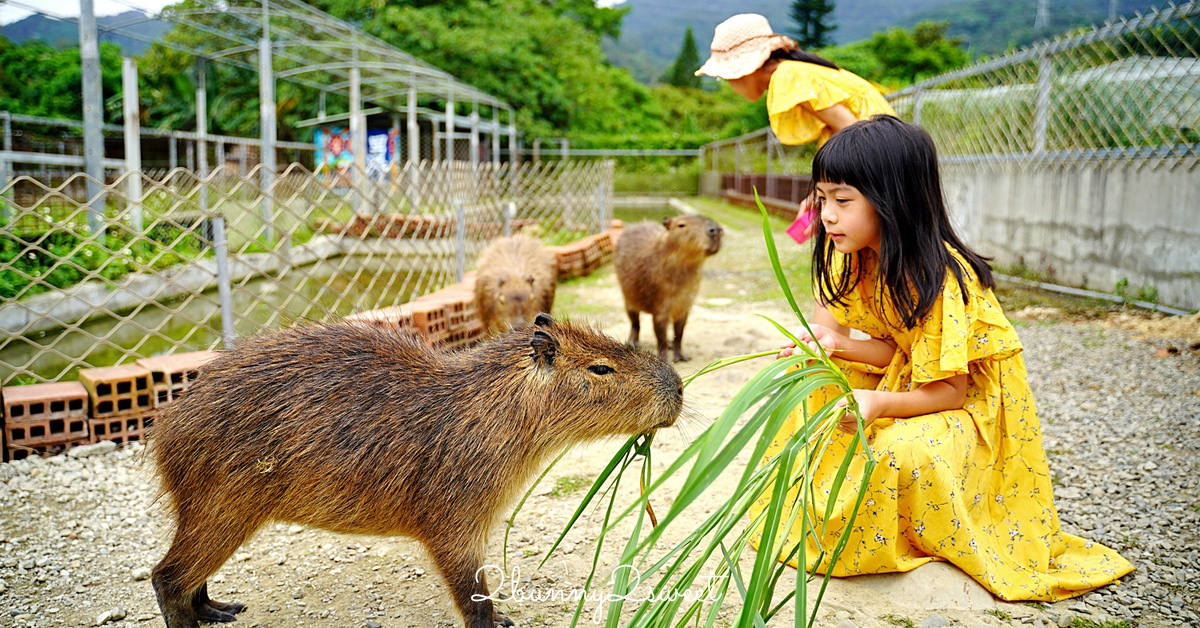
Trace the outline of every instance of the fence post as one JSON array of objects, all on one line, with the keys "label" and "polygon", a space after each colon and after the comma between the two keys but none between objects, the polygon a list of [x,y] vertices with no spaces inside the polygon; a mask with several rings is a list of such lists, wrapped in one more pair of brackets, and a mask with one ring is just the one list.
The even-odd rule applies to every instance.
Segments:
[{"label": "fence post", "polygon": [[408,157],[409,189],[409,200],[413,213],[419,212],[420,208],[420,130],[417,115],[417,91],[415,86],[410,86],[407,97],[407,108],[406,113],[407,117]]},{"label": "fence post", "polygon": [[462,282],[465,272],[465,239],[466,220],[464,204],[461,199],[455,199],[456,211],[456,252],[455,283]]},{"label": "fence post", "polygon": [[601,233],[605,230],[606,222],[606,187],[604,182],[597,183],[597,216],[598,228],[597,233]]},{"label": "fence post", "polygon": [[[6,157],[0,157],[0,221],[7,223],[11,219],[7,192],[4,188],[8,185],[12,177],[12,164]],[[2,126],[3,139],[2,149],[5,153],[9,153],[13,150],[12,135],[11,114],[5,111],[0,113],[0,117],[3,121]]]},{"label": "fence post", "polygon": [[141,172],[139,103],[136,60],[131,57],[123,57],[122,62],[124,134],[127,201],[130,225],[133,232],[140,234],[143,230],[142,207],[142,185]]},{"label": "fence post", "polygon": [[516,206],[515,202],[510,202],[505,205],[504,211],[503,228],[503,235],[509,238],[512,234],[512,222],[515,217],[516,211]]},{"label": "fence post", "polygon": [[764,196],[768,198],[774,198],[774,178],[772,172],[772,155],[774,136],[772,132],[766,133],[766,170],[764,184]]},{"label": "fence post", "polygon": [[[276,112],[271,41],[268,35],[259,39],[260,142],[261,192],[261,217],[263,224],[263,236],[268,246],[274,243],[272,220],[273,208],[270,194],[274,183],[275,168]],[[264,23],[268,20],[264,12]],[[243,156],[247,146],[243,145]]]},{"label": "fence post", "polygon": [[93,0],[80,0],[79,36],[80,42],[84,128],[84,149],[86,160],[89,232],[95,236],[104,230],[105,216],[105,195],[106,177],[103,163],[104,157],[103,123],[101,75],[96,21]]},{"label": "fence post", "polygon": [[221,314],[223,342],[226,350],[234,349],[235,334],[227,244],[224,217],[219,215],[212,218],[213,246],[217,269],[217,277],[219,301]]},{"label": "fence post", "polygon": [[1037,155],[1045,154],[1047,143],[1047,137],[1050,109],[1050,96],[1053,70],[1051,56],[1044,51],[1039,57],[1034,132],[1034,141],[1033,152]]},{"label": "fence post", "polygon": [[209,165],[207,155],[207,127],[206,63],[203,58],[197,58],[196,65],[197,84],[196,91],[196,119],[198,162],[199,200],[202,215],[207,215],[208,209],[208,196],[206,180],[209,173]]}]

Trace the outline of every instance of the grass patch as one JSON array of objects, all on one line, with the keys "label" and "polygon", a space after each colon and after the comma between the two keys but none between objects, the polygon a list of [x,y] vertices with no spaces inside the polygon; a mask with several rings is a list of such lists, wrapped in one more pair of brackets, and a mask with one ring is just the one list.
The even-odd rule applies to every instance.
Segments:
[{"label": "grass patch", "polygon": [[574,493],[580,489],[591,485],[593,478],[589,475],[579,475],[560,477],[556,479],[555,485],[550,494],[556,497],[564,497]]},{"label": "grass patch", "polygon": [[1069,625],[1072,628],[1134,628],[1134,625],[1124,620],[1116,621],[1112,621],[1098,622],[1094,620],[1076,616]]},{"label": "grass patch", "polygon": [[1012,619],[1012,615],[1000,609],[996,608],[994,609],[988,609],[985,613],[996,617],[1002,620],[1007,621]]},{"label": "grass patch", "polygon": [[915,628],[914,622],[909,618],[892,614],[880,615],[879,619],[886,622],[891,625],[896,626],[900,626],[906,628]]}]

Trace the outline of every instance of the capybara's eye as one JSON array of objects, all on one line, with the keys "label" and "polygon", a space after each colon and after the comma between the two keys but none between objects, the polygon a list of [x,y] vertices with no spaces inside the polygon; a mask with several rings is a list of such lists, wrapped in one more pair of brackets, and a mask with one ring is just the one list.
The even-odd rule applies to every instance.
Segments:
[{"label": "capybara's eye", "polygon": [[606,365],[601,364],[597,364],[588,367],[589,371],[597,375],[606,375],[611,374],[615,372],[612,368]]}]

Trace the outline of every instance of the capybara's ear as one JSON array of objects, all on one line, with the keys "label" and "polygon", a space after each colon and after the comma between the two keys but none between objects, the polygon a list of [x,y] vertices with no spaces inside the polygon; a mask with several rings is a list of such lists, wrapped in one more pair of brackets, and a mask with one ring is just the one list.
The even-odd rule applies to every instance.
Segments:
[{"label": "capybara's ear", "polygon": [[546,366],[552,366],[556,355],[557,347],[557,342],[550,335],[545,332],[540,330],[535,330],[530,344],[535,352],[535,358],[544,362]]},{"label": "capybara's ear", "polygon": [[664,217],[662,223],[665,228],[669,228],[670,227],[671,217]]},{"label": "capybara's ear", "polygon": [[554,324],[554,320],[548,313],[542,312],[536,315],[534,322],[535,325],[539,327],[548,327]]}]

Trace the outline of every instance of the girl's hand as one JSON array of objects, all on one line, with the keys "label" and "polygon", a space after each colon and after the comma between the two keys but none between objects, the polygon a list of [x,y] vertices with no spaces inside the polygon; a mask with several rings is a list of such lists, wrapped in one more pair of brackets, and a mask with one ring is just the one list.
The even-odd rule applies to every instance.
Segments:
[{"label": "girl's hand", "polygon": [[[838,333],[820,324],[811,324],[812,335],[805,329],[801,329],[796,333],[796,337],[803,342],[814,352],[820,354],[816,344],[822,345],[828,355],[838,350]],[[786,358],[794,354],[796,345],[790,342],[781,346],[781,350],[776,359]]]},{"label": "girl's hand", "polygon": [[[864,428],[880,416],[881,404],[882,400],[878,391],[862,389],[854,389],[852,393],[864,420]],[[857,430],[857,418],[846,409],[842,414],[837,428],[844,432],[854,434]],[[845,409],[848,405],[848,399],[842,399],[835,407]]]}]

